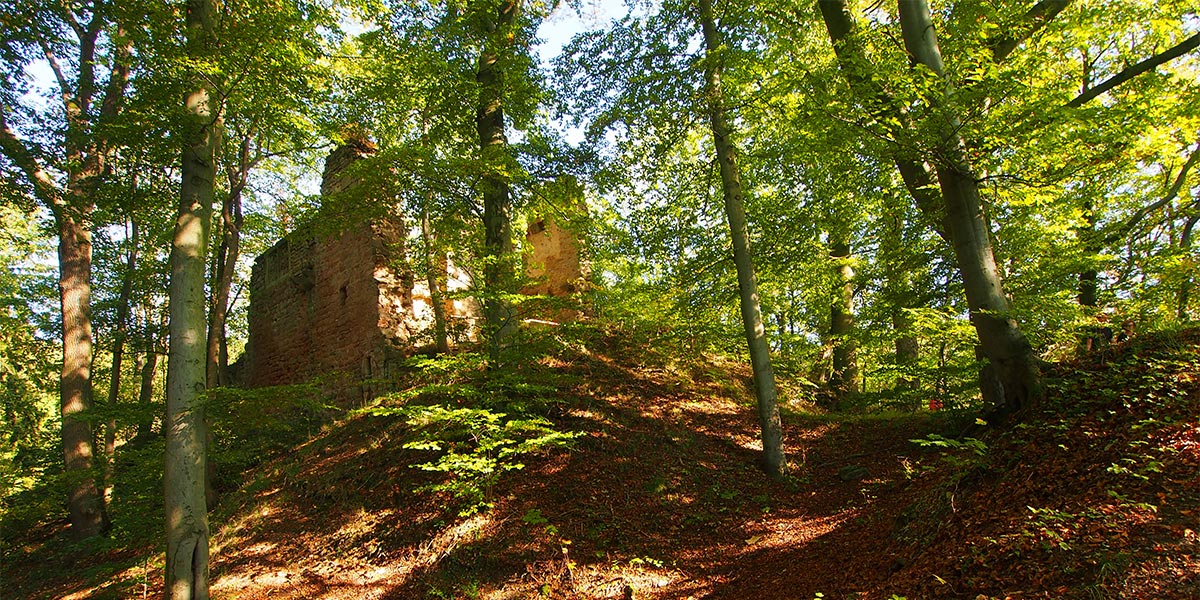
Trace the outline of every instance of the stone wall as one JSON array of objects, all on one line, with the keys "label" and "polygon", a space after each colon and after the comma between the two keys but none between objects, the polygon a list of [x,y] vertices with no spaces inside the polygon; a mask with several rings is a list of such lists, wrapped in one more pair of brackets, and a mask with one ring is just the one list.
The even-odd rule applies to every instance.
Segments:
[{"label": "stone wall", "polygon": [[[402,220],[397,217],[354,228],[332,237],[320,237],[307,228],[293,232],[257,259],[252,271],[250,287],[249,336],[243,370],[242,385],[256,387],[306,382],[319,375],[333,375],[333,380],[341,380],[339,396],[369,398],[376,392],[370,380],[388,378],[398,361],[432,342],[433,311],[427,285],[415,282],[411,270],[405,268]],[[469,335],[479,310],[468,300],[447,301],[447,313],[454,322],[452,328]],[[451,290],[466,287],[461,278],[451,277]]]},{"label": "stone wall", "polygon": [[527,294],[562,297],[574,294],[580,290],[581,282],[585,275],[579,239],[574,232],[559,225],[558,221],[555,217],[547,215],[532,222],[527,229],[526,238],[526,275],[531,281],[522,291]]},{"label": "stone wall", "polygon": [[[254,387],[302,383],[323,375],[336,387],[337,397],[344,401],[366,401],[381,392],[380,381],[390,378],[400,361],[417,350],[433,345],[433,307],[426,281],[416,281],[406,255],[407,226],[401,216],[397,215],[329,234],[311,224],[289,234],[255,261],[250,284],[249,339],[239,370],[240,385]],[[525,293],[554,296],[574,295],[587,273],[578,236],[569,228],[560,226],[556,217],[549,215],[534,220],[526,235],[526,273],[535,280]],[[330,154],[323,174],[322,193],[327,199],[363,184],[345,172],[348,166],[374,152],[373,146],[359,144],[340,147]],[[449,329],[458,341],[472,337],[480,311],[474,299],[446,300]],[[469,289],[471,283],[465,273],[447,262],[449,292]],[[576,193],[579,187],[573,182],[560,188]],[[572,200],[564,205],[581,209],[583,203]]]},{"label": "stone wall", "polygon": [[[239,369],[241,385],[257,387],[307,382],[318,376],[329,376],[341,400],[368,399],[377,392],[371,381],[386,378],[397,362],[420,346],[430,344],[433,313],[427,284],[415,282],[405,254],[406,227],[402,218],[398,214],[333,233],[312,223],[293,231],[256,259],[250,281],[249,340]],[[353,138],[329,154],[322,177],[321,191],[326,200],[363,185],[348,167],[376,152],[370,141]],[[458,330],[471,330],[476,310],[471,302],[448,302],[448,311],[459,324]],[[370,189],[356,202],[372,202]]]},{"label": "stone wall", "polygon": [[[538,196],[544,200],[540,210],[533,215],[526,230],[524,250],[525,274],[529,281],[522,290],[524,294],[558,297],[571,297],[581,292],[590,276],[590,267],[584,255],[581,231],[586,229],[587,211],[583,198],[583,189],[573,177],[565,176],[555,181],[545,183],[537,190]],[[565,313],[558,316],[578,316]]]},{"label": "stone wall", "polygon": [[329,239],[319,239],[309,230],[295,231],[255,261],[250,285],[249,340],[247,350],[246,383],[252,387],[302,382],[320,374],[336,371],[359,374],[372,349],[383,340],[378,325],[378,290],[373,273],[381,258],[375,254],[383,245],[375,240],[372,229],[366,228]]}]

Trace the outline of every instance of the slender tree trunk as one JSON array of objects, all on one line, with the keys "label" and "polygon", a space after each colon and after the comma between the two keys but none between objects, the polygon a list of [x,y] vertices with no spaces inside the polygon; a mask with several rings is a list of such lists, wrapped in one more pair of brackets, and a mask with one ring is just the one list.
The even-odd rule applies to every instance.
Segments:
[{"label": "slender tree trunk", "polygon": [[787,468],[783,445],[781,420],[777,402],[777,392],[764,325],[762,319],[744,204],[744,198],[736,156],[725,111],[721,85],[722,69],[722,45],[714,20],[711,0],[700,0],[700,17],[706,50],[705,85],[711,129],[721,177],[726,216],[730,226],[734,259],[739,287],[740,310],[748,344],[760,420],[763,449],[763,465],[768,475],[774,479],[780,479],[785,475]]},{"label": "slender tree trunk", "polygon": [[142,416],[137,425],[137,431],[134,438],[140,444],[150,439],[153,435],[153,414],[152,405],[154,376],[157,366],[157,353],[154,348],[150,348],[145,352],[138,355],[135,363],[135,367],[139,374],[140,383],[138,401],[139,411]]},{"label": "slender tree trunk", "polygon": [[113,489],[116,430],[117,425],[114,411],[119,401],[121,384],[121,375],[125,344],[128,337],[128,321],[138,254],[139,232],[137,221],[131,220],[130,248],[127,255],[126,270],[123,277],[122,287],[117,304],[117,314],[112,353],[112,371],[110,381],[108,398],[110,414],[105,426],[105,480],[104,499],[106,507],[110,501]]},{"label": "slender tree trunk", "polygon": [[63,447],[66,471],[70,486],[68,506],[73,535],[77,540],[101,534],[107,526],[103,502],[92,468],[93,454],[93,433],[87,415],[91,407],[91,369],[93,338],[90,310],[92,255],[91,232],[73,216],[64,212],[59,218],[59,237],[60,295],[62,318],[63,362],[60,390]]},{"label": "slender tree trunk", "polygon": [[[181,198],[172,245],[169,294],[170,330],[167,382],[165,497],[167,536],[165,590],[166,600],[202,600],[208,598],[208,523],[205,497],[206,449],[206,427],[204,417],[206,379],[206,324],[205,279],[208,231],[214,194],[216,146],[219,142],[218,113],[206,83],[197,77],[195,88],[184,97],[188,116],[182,160]],[[199,60],[206,60],[213,47],[214,8],[210,0],[188,0],[186,20],[188,55]]]},{"label": "slender tree trunk", "polygon": [[421,217],[421,233],[424,244],[427,279],[434,318],[435,345],[437,352],[443,354],[449,352],[449,347],[446,308],[444,303],[443,284],[448,265],[442,254],[438,252],[435,246],[436,241],[427,209],[423,209]]},{"label": "slender tree trunk", "polygon": [[[1096,308],[1098,304],[1098,273],[1096,269],[1091,263],[1101,251],[1101,240],[1097,230],[1097,222],[1094,201],[1089,194],[1084,201],[1082,209],[1083,226],[1079,228],[1077,232],[1082,242],[1085,258],[1090,264],[1079,273],[1079,284],[1077,294],[1077,301],[1080,306],[1091,308]],[[1092,81],[1092,64],[1088,57],[1086,48],[1083,50],[1083,84],[1084,91],[1091,87]],[[1089,338],[1085,343],[1089,348],[1092,342]]]},{"label": "slender tree trunk", "polygon": [[141,310],[145,331],[141,351],[137,356],[135,367],[139,375],[139,383],[138,403],[140,416],[134,440],[138,445],[147,443],[155,434],[153,430],[155,411],[153,407],[154,393],[154,384],[158,363],[159,354],[164,353],[166,349],[161,346],[166,337],[157,333],[165,330],[167,323],[165,316],[157,327],[150,323],[155,311],[150,305],[142,305]]},{"label": "slender tree trunk", "polygon": [[915,261],[912,252],[906,248],[904,237],[904,210],[890,211],[884,216],[887,224],[881,238],[880,249],[884,266],[884,295],[890,307],[890,317],[894,333],[894,363],[901,373],[894,384],[899,391],[915,390],[918,383],[910,374],[919,360],[919,339],[911,332],[912,320],[904,310],[915,305],[914,292],[909,273]]},{"label": "slender tree trunk", "polygon": [[223,199],[221,208],[222,236],[221,245],[217,254],[216,273],[207,343],[206,383],[210,389],[226,385],[226,374],[228,370],[227,356],[223,350],[225,345],[226,329],[233,278],[236,274],[236,265],[240,255],[240,233],[244,223],[242,207],[242,195],[248,180],[250,170],[257,161],[250,157],[251,136],[244,135],[239,148],[238,168],[229,175],[229,194]]},{"label": "slender tree trunk", "polygon": [[[1182,322],[1186,323],[1191,320],[1190,307],[1190,293],[1194,285],[1192,277],[1186,277],[1181,281],[1177,296],[1177,318]],[[1192,233],[1200,218],[1200,214],[1195,214],[1188,218],[1183,228],[1180,238],[1180,246],[1184,254],[1185,260],[1190,264],[1195,264],[1195,258],[1192,254]]]},{"label": "slender tree trunk", "polygon": [[860,378],[857,360],[857,345],[854,334],[853,282],[854,272],[850,263],[851,257],[849,244],[841,239],[836,239],[831,242],[831,255],[835,280],[832,292],[831,313],[831,338],[833,343],[831,385],[838,404],[843,403],[851,395],[860,392]]},{"label": "slender tree trunk", "polygon": [[894,360],[897,366],[902,370],[902,374],[897,378],[896,387],[902,390],[912,390],[917,388],[917,380],[910,376],[911,369],[918,364],[920,346],[918,338],[910,333],[911,321],[907,316],[902,307],[897,306],[892,309],[892,325],[897,334],[894,343]]},{"label": "slender tree trunk", "polygon": [[237,202],[238,221],[240,221],[240,199],[227,199],[222,209],[223,222],[223,232],[221,246],[217,254],[216,284],[212,290],[213,295],[206,346],[206,385],[210,390],[226,384],[227,365],[223,359],[222,350],[228,314],[233,279],[240,250],[240,223],[235,223],[229,203]]},{"label": "slender tree trunk", "polygon": [[482,160],[486,168],[481,184],[483,198],[486,258],[484,274],[486,292],[484,306],[486,327],[485,338],[492,362],[498,361],[504,340],[516,330],[514,307],[504,296],[515,291],[515,270],[513,259],[510,188],[505,171],[510,162],[504,120],[505,89],[501,58],[508,53],[513,42],[511,36],[518,9],[517,0],[501,0],[493,26],[485,34],[485,41],[478,60],[476,79],[479,85],[476,123]]},{"label": "slender tree trunk", "polygon": [[[991,246],[990,234],[980,198],[978,184],[967,158],[963,142],[957,133],[961,125],[948,101],[951,92],[947,89],[935,103],[944,111],[943,143],[935,166],[946,212],[946,223],[963,279],[970,315],[979,337],[982,351],[992,364],[1004,389],[1004,404],[994,411],[1000,418],[1027,407],[1041,396],[1041,375],[1035,354],[1015,320],[1009,315],[1010,309]],[[900,17],[905,46],[914,59],[941,76],[945,72],[926,0],[901,0]]]}]

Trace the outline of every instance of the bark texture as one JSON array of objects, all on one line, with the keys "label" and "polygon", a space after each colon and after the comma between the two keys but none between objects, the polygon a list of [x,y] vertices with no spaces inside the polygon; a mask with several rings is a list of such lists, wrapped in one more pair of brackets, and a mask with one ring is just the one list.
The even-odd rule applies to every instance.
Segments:
[{"label": "bark texture", "polygon": [[[214,194],[215,150],[219,141],[218,114],[206,83],[198,77],[193,88],[184,99],[188,114],[181,168],[181,195],[171,252],[171,278],[169,290],[169,343],[167,377],[166,460],[164,477],[167,538],[165,593],[167,600],[202,600],[208,598],[208,525],[205,493],[206,465],[206,433],[203,404],[206,397],[206,325],[205,278],[208,231]],[[212,48],[214,8],[210,0],[188,0],[186,17],[188,54],[195,59],[205,60]]]},{"label": "bark texture", "polygon": [[700,0],[700,17],[706,51],[705,89],[708,104],[707,108],[721,177],[725,209],[731,232],[734,261],[738,277],[740,309],[749,349],[761,429],[764,469],[773,479],[780,479],[786,474],[787,466],[783,446],[781,421],[777,400],[778,396],[762,317],[749,237],[740,172],[736,160],[736,150],[731,140],[721,88],[722,66],[722,43],[714,19],[711,0]]},{"label": "bark texture", "polygon": [[832,361],[832,369],[830,383],[838,404],[844,403],[848,397],[860,391],[860,377],[857,359],[857,343],[854,337],[854,325],[853,284],[854,272],[851,263],[851,253],[849,244],[840,238],[831,243],[830,254],[833,261],[834,286],[831,292],[831,319],[830,336],[833,344]]},{"label": "bark texture", "polygon": [[60,385],[60,395],[64,457],[69,486],[68,509],[73,535],[78,540],[100,534],[107,527],[103,501],[92,472],[94,453],[92,442],[93,436],[91,424],[86,419],[91,406],[91,369],[93,346],[93,336],[90,311],[92,257],[91,232],[74,218],[65,214],[59,220],[59,238],[60,300],[62,319],[63,363]]},{"label": "bark texture", "polygon": [[478,60],[476,78],[479,88],[476,116],[476,124],[482,160],[485,169],[481,184],[485,233],[486,262],[484,272],[486,292],[484,304],[484,314],[486,325],[485,337],[491,360],[498,361],[503,343],[516,329],[514,306],[503,297],[515,291],[515,271],[513,263],[510,186],[505,171],[509,165],[508,146],[504,121],[504,98],[505,84],[501,58],[511,52],[518,7],[516,0],[502,0],[494,19],[484,33],[485,41]]},{"label": "bark texture", "polygon": [[[1017,323],[1010,315],[1010,307],[994,257],[989,228],[980,197],[978,183],[967,158],[964,143],[958,132],[961,126],[951,102],[952,91],[945,87],[933,95],[933,105],[943,113],[938,116],[945,124],[936,154],[935,167],[946,213],[945,221],[962,277],[971,319],[980,340],[981,351],[991,363],[1003,388],[1003,404],[994,408],[994,414],[1002,417],[1027,407],[1041,396],[1041,375],[1036,356]],[[899,3],[901,25],[905,47],[914,59],[939,75],[944,75],[944,67],[926,0],[903,0]]]}]

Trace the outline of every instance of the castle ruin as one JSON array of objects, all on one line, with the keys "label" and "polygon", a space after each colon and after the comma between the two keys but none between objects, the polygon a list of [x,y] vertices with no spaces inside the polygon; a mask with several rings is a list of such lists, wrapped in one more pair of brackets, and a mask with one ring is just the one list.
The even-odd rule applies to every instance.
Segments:
[{"label": "castle ruin", "polygon": [[[407,227],[399,215],[377,218],[330,236],[322,233],[311,223],[294,230],[255,260],[250,283],[249,337],[239,379],[244,387],[259,387],[307,382],[318,376],[335,374],[342,378],[339,388],[358,392],[338,392],[340,397],[359,395],[362,401],[376,395],[372,382],[389,378],[403,359],[419,349],[433,345],[434,310],[428,284],[414,277],[406,258]],[[566,296],[578,290],[580,280],[585,276],[578,237],[549,217],[535,219],[526,234],[527,272],[534,283],[523,291],[528,294]],[[323,198],[346,192],[361,183],[345,171],[352,163],[370,156],[375,148],[365,142],[337,147],[327,159],[321,189]],[[459,341],[472,336],[480,317],[479,304],[469,297],[443,300],[449,329]],[[445,292],[468,290],[471,283],[463,272],[449,264]]]}]

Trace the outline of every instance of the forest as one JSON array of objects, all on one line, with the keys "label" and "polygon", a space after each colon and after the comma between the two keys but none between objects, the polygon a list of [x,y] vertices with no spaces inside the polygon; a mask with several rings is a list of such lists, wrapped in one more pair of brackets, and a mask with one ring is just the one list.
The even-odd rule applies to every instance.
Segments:
[{"label": "forest", "polygon": [[[456,598],[649,599],[1200,598],[1200,345],[1194,236],[1200,212],[1200,8],[1191,0],[444,0],[5,0],[0,3],[0,262],[0,598]],[[319,264],[336,243],[372,261],[358,280],[335,280]],[[572,272],[561,277],[534,239],[572,247]],[[263,292],[267,278],[306,299],[292,307]],[[306,366],[263,367],[271,342]],[[368,322],[372,348],[345,334],[353,318]]]}]

